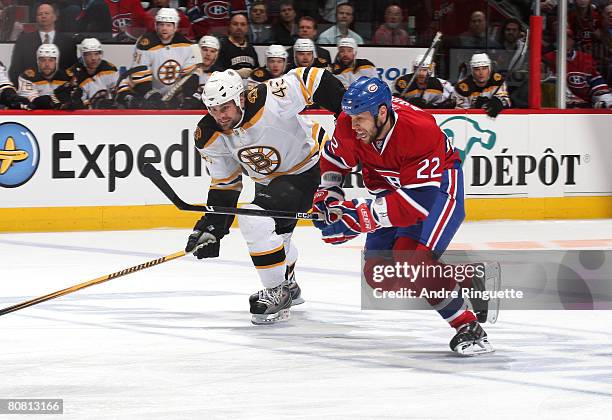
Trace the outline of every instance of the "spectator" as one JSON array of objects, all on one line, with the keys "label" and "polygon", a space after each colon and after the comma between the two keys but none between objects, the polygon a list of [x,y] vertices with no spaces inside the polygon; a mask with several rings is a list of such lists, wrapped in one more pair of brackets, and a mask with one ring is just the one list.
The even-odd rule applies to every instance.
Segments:
[{"label": "spectator", "polygon": [[154,19],[151,15],[147,14],[139,0],[104,0],[109,8],[112,21],[112,30],[113,36],[117,41],[124,42],[134,42],[139,36],[139,30],[150,31],[155,31],[155,23]]},{"label": "spectator", "polygon": [[569,13],[568,20],[568,27],[574,32],[574,39],[577,44],[579,50],[591,54],[593,53],[593,43],[594,39],[599,39],[601,35],[600,30],[602,22],[601,17],[591,2],[591,0],[575,0],[575,8]]},{"label": "spectator", "polygon": [[264,82],[270,79],[279,77],[284,74],[287,67],[287,52],[282,45],[270,45],[266,50],[265,54],[266,60],[266,66],[255,69],[251,74],[248,80],[248,90],[259,84]]},{"label": "spectator", "polygon": [[274,39],[272,27],[266,22],[268,21],[267,8],[265,1],[257,0],[251,5],[250,12],[251,19],[249,29],[249,39],[252,44],[268,43],[273,42]]},{"label": "spectator", "polygon": [[346,37],[353,38],[357,44],[362,45],[363,43],[363,38],[358,34],[349,28],[353,21],[354,13],[354,8],[351,4],[346,3],[342,4],[339,4],[336,9],[336,19],[337,23],[322,33],[319,37],[318,44],[327,44],[336,45],[341,39]]},{"label": "spectator", "polygon": [[187,4],[187,15],[191,21],[195,38],[197,39],[205,35],[226,35],[229,27],[231,17],[237,14],[247,14],[247,8],[244,0],[231,0],[227,1],[217,0],[189,0]]},{"label": "spectator", "polygon": [[[0,1],[0,41],[4,42],[8,41],[13,42],[17,39],[23,30],[23,23],[18,21],[16,18],[16,9],[14,5]],[[6,69],[0,71],[6,71]]]},{"label": "spectator", "polygon": [[[432,62],[431,57],[426,57],[421,54],[416,57],[413,63],[413,73],[404,75],[396,79],[394,96],[401,97],[416,106],[423,109],[434,108],[454,108],[453,91],[453,86],[447,81],[434,76],[435,70],[435,63]],[[410,83],[413,77],[415,79]]]},{"label": "spectator", "polygon": [[57,19],[58,13],[52,4],[43,2],[36,8],[36,21],[37,31],[21,34],[14,45],[13,49],[9,74],[11,80],[15,85],[18,78],[21,73],[28,68],[35,68],[37,64],[36,50],[43,44],[55,44],[59,50],[59,67],[66,68],[72,65],[76,62],[76,44],[70,35],[56,32],[55,25]]},{"label": "spectator", "polygon": [[[303,16],[298,21],[298,39],[309,39],[315,42],[317,37],[317,23],[314,18],[307,16]],[[331,65],[331,56],[328,50],[315,44],[315,57],[319,58],[325,65],[326,68]],[[289,66],[291,67],[295,66],[294,55],[294,47],[292,46],[288,51]]]},{"label": "spectator", "polygon": [[493,39],[489,39],[487,35],[486,16],[482,11],[476,11],[471,14],[469,24],[469,31],[462,33],[459,37],[459,46],[465,48],[498,48],[499,44]]},{"label": "spectator", "polygon": [[348,0],[324,0],[319,2],[320,5],[319,9],[319,13],[323,20],[330,23],[336,23],[337,7],[342,4],[348,3]]},{"label": "spectator", "polygon": [[275,40],[280,44],[285,45],[292,45],[297,38],[298,26],[296,22],[296,14],[292,0],[283,0],[280,5],[280,9],[279,22],[273,27]]},{"label": "spectator", "polygon": [[612,2],[603,8],[602,38],[602,63],[603,70],[606,75],[607,84],[612,86]]},{"label": "spectator", "polygon": [[[193,38],[193,32],[191,27],[191,23],[189,19],[181,9],[177,9],[179,16],[179,25],[178,30],[184,35],[189,38]],[[147,12],[153,19],[161,8],[170,8],[170,0],[153,0],[148,7]]]},{"label": "spectator", "polygon": [[72,75],[76,83],[82,90],[82,97],[78,98],[74,98],[77,104],[71,106],[74,108],[78,105],[82,105],[96,109],[110,109],[114,108],[114,90],[117,84],[119,73],[113,64],[103,59],[103,50],[102,45],[98,39],[94,38],[86,38],[81,43],[79,48],[83,65],[76,64],[70,68],[68,73]]},{"label": "spectator", "polygon": [[315,44],[312,40],[305,38],[298,38],[291,49],[293,62],[291,68],[298,67],[307,67],[312,66],[320,68],[329,68],[330,64],[327,60],[317,57]]},{"label": "spectator", "polygon": [[246,37],[248,30],[248,21],[246,15],[242,14],[236,14],[230,17],[229,34],[227,38],[222,39],[218,62],[222,69],[236,69],[243,79],[247,79],[253,69],[259,67],[257,53]]},{"label": "spectator", "polygon": [[341,38],[338,44],[338,52],[333,65],[333,73],[342,83],[347,88],[352,83],[363,76],[370,78],[378,77],[374,64],[368,60],[364,59],[357,59],[357,53],[358,47],[356,41],[352,38]]},{"label": "spectator", "polygon": [[57,26],[59,32],[74,33],[96,33],[100,36],[111,37],[112,29],[112,21],[109,9],[104,0],[55,0],[60,12]]},{"label": "spectator", "polygon": [[491,61],[488,55],[484,53],[478,53],[473,55],[470,61],[471,74],[466,78],[461,80],[455,85],[454,98],[456,101],[456,107],[462,109],[485,109],[488,115],[495,118],[504,108],[510,108],[511,102],[507,90],[506,84],[502,75],[492,71]]},{"label": "spectator", "polygon": [[[574,48],[575,44],[572,31],[568,29],[566,39],[567,53],[567,86],[569,91],[566,103],[568,107],[582,107],[605,108],[612,109],[612,93],[610,89],[603,78],[596,69],[596,63],[592,56]],[[553,51],[544,55],[544,59],[554,72],[556,71],[556,58],[557,52]]]},{"label": "spectator", "polygon": [[[27,68],[19,75],[18,82],[18,95],[30,101],[30,108],[35,109],[60,109],[63,103],[70,102],[73,90],[69,83],[70,77],[65,70],[59,67],[59,62],[60,50],[56,45],[47,43],[39,46],[36,52],[36,58],[37,64],[33,67]],[[79,90],[77,97],[83,92]],[[57,92],[56,91],[61,85],[61,89]]]},{"label": "spectator", "polygon": [[523,33],[521,24],[519,20],[514,18],[508,18],[503,24],[501,28],[500,47],[496,57],[497,68],[501,70],[507,70],[513,67],[516,70],[522,69],[526,71],[526,63],[527,53],[521,56],[525,42],[522,38],[524,34]]},{"label": "spectator", "polygon": [[402,9],[397,5],[391,5],[388,6],[385,12],[385,23],[380,26],[376,31],[372,40],[372,44],[383,45],[393,45],[404,46],[409,44],[409,40],[408,33],[403,29],[400,26],[402,22]]}]

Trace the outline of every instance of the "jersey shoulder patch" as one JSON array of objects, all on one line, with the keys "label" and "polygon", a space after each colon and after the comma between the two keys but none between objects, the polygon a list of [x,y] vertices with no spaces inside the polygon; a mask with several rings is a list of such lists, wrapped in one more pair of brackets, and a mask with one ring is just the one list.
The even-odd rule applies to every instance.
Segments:
[{"label": "jersey shoulder patch", "polygon": [[366,59],[357,58],[355,61],[355,71],[356,71],[361,68],[366,67],[374,67],[374,64],[370,61]]},{"label": "jersey shoulder patch", "polygon": [[401,93],[408,85],[408,83],[410,80],[412,76],[412,74],[406,74],[402,76],[397,78],[395,82],[395,86],[397,90]]},{"label": "jersey shoulder patch", "polygon": [[31,81],[36,81],[37,77],[37,71],[33,68],[28,68],[22,72],[21,76],[25,79]]},{"label": "jersey shoulder patch", "polygon": [[265,105],[268,89],[268,85],[263,83],[254,87],[246,92],[246,99],[245,103],[244,118],[241,127],[247,125],[249,126],[255,123],[260,117],[260,111],[262,111]]},{"label": "jersey shoulder patch", "polygon": [[455,90],[459,95],[469,97],[472,90],[471,85],[469,78],[465,78],[467,79],[460,80],[455,86]]},{"label": "jersey shoulder patch", "polygon": [[504,79],[502,75],[499,73],[494,73],[490,79],[489,81],[489,85],[492,86],[496,86],[500,85],[504,83]]},{"label": "jersey shoulder patch", "polygon": [[117,71],[117,67],[112,63],[109,62],[105,60],[102,60],[98,68],[98,72],[101,71]]},{"label": "jersey shoulder patch", "polygon": [[141,36],[137,42],[137,49],[142,50],[148,50],[160,44],[161,42],[159,38],[156,33],[152,32],[147,32]]},{"label": "jersey shoulder patch", "polygon": [[194,135],[195,146],[200,150],[211,146],[215,141],[222,133],[220,128],[214,119],[209,113],[198,122]]},{"label": "jersey shoulder patch", "polygon": [[327,60],[323,58],[318,57],[314,62],[313,65],[314,66],[322,68],[329,66],[329,64]]},{"label": "jersey shoulder patch", "polygon": [[270,77],[270,75],[266,68],[263,67],[259,67],[254,70],[253,71],[250,76],[252,80],[259,82],[267,81]]}]

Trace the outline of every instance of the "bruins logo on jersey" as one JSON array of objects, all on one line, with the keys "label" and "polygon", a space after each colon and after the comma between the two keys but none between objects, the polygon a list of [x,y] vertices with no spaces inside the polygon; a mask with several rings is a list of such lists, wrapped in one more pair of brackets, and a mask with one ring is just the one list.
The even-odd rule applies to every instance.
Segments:
[{"label": "bruins logo on jersey", "polygon": [[238,152],[238,156],[241,162],[247,165],[255,172],[262,175],[269,175],[277,170],[281,162],[280,153],[275,149],[268,146],[258,146],[256,147],[251,147],[242,149]]},{"label": "bruins logo on jersey", "polygon": [[258,94],[257,89],[253,89],[249,91],[247,95],[247,99],[250,103],[254,104],[258,96]]},{"label": "bruins logo on jersey", "polygon": [[164,62],[158,69],[158,78],[162,83],[166,85],[170,85],[174,83],[177,79],[182,69],[181,65],[176,61],[171,59]]},{"label": "bruins logo on jersey", "polygon": [[264,75],[264,73],[262,69],[259,69],[255,71],[254,74],[255,77],[262,78]]},{"label": "bruins logo on jersey", "polygon": [[467,83],[462,83],[460,84],[459,85],[459,90],[464,91],[462,92],[467,92],[469,88],[468,87]]},{"label": "bruins logo on jersey", "polygon": [[35,75],[36,74],[34,70],[30,68],[31,69],[27,69],[24,74],[28,77],[31,78],[33,78]]},{"label": "bruins logo on jersey", "polygon": [[202,131],[200,127],[198,125],[197,127],[194,134],[195,141],[198,142],[202,137]]},{"label": "bruins logo on jersey", "polygon": [[499,73],[495,73],[493,76],[494,81],[500,81],[502,77]]},{"label": "bruins logo on jersey", "polygon": [[147,47],[150,43],[150,40],[148,38],[144,37],[142,37],[139,43],[139,45],[143,47]]},{"label": "bruins logo on jersey", "polygon": [[398,83],[398,87],[403,90],[404,89],[407,87],[407,82],[404,80],[399,80]]}]

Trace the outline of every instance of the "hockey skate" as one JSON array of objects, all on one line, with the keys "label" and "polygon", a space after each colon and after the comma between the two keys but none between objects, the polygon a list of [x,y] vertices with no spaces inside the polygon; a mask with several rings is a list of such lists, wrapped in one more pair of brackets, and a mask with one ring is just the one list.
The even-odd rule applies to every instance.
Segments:
[{"label": "hockey skate", "polygon": [[[284,283],[288,288],[291,295],[292,301],[292,306],[301,304],[306,301],[301,297],[301,289],[295,280],[295,263],[286,267],[285,279]],[[249,299],[251,305],[259,299],[259,292],[258,292],[251,295]]]},{"label": "hockey skate", "polygon": [[284,282],[280,285],[273,288],[266,288],[260,291],[256,294],[257,298],[250,297],[250,311],[252,315],[252,323],[256,325],[265,325],[290,319],[290,308],[292,303],[291,294],[287,285]]},{"label": "hockey skate", "polygon": [[494,352],[494,349],[488,341],[487,335],[478,322],[479,321],[473,321],[459,327],[456,334],[450,342],[450,348],[461,356],[472,356]]},{"label": "hockey skate", "polygon": [[[479,292],[485,291],[497,293],[501,287],[501,270],[499,262],[487,262],[482,264],[484,271],[483,275],[476,275],[472,281],[472,289]],[[494,324],[498,318],[500,306],[500,299],[497,297],[487,300],[475,297],[470,299],[470,303],[479,323],[483,323],[487,322]]]},{"label": "hockey skate", "polygon": [[295,263],[287,266],[285,276],[285,283],[288,287],[291,294],[292,301],[292,305],[298,305],[304,303],[304,299],[301,296],[301,289],[295,279]]}]

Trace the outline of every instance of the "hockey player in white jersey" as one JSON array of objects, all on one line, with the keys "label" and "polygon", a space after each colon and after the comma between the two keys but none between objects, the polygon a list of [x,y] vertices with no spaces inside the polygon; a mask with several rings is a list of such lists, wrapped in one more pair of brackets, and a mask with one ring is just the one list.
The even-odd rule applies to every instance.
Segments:
[{"label": "hockey player in white jersey", "polygon": [[341,38],[338,42],[338,51],[332,68],[334,74],[343,84],[347,88],[352,83],[363,76],[371,78],[378,77],[374,64],[366,59],[357,58],[358,49],[357,42],[352,38]]},{"label": "hockey player in white jersey", "polygon": [[85,106],[95,109],[110,109],[114,107],[113,97],[119,74],[116,67],[111,63],[103,59],[103,50],[102,45],[98,39],[94,38],[85,38],[79,46],[82,63],[75,64],[70,69],[76,79],[76,82],[83,91],[82,102]]},{"label": "hockey player in white jersey", "polygon": [[219,53],[220,47],[219,41],[215,36],[205,35],[198,41],[202,56],[202,61],[201,70],[198,71],[198,92],[201,98],[204,87],[210,76],[215,70],[220,70],[216,64]]},{"label": "hockey player in white jersey", "polygon": [[[395,91],[394,95],[408,101],[417,107],[425,109],[432,108],[454,108],[453,92],[454,88],[451,83],[443,79],[435,77],[435,65],[429,55],[426,59],[424,54],[420,54],[415,59],[413,63],[413,73],[406,74],[396,79],[395,84]],[[413,82],[408,87],[408,85],[415,74]]]},{"label": "hockey player in white jersey", "polygon": [[[146,32],[136,43],[132,68],[137,70],[119,86],[120,100],[130,95],[144,98],[144,107],[157,109],[166,107],[161,98],[180,77],[192,70],[197,63],[191,48],[192,43],[183,35],[177,31],[179,16],[177,10],[170,8],[160,8],[155,17],[156,25],[156,32]],[[190,96],[197,91],[197,78],[191,78],[192,83],[183,85],[182,91],[185,96]]]},{"label": "hockey player in white jersey", "polygon": [[4,106],[10,109],[21,109],[26,110],[30,109],[30,101],[27,99],[18,95],[15,88],[9,78],[6,68],[2,62],[0,62],[0,105]]},{"label": "hockey player in white jersey", "polygon": [[[37,60],[37,69],[33,68],[28,68],[19,75],[17,94],[29,100],[31,109],[60,109],[63,103],[70,102],[74,91],[73,86],[69,83],[72,75],[59,67],[59,50],[57,46],[53,44],[42,44],[37,50],[36,54]],[[57,92],[56,92],[58,87],[64,87]],[[81,96],[79,92],[76,96]]]},{"label": "hockey player in white jersey", "polygon": [[278,78],[286,71],[288,54],[285,48],[281,45],[277,45],[273,44],[268,47],[265,52],[266,63],[265,67],[258,67],[252,71],[248,79],[247,87],[250,89],[261,83],[273,78]]},{"label": "hockey player in white jersey", "polygon": [[[335,113],[339,113],[344,87],[328,71],[313,67],[296,69],[281,77],[263,83],[245,92],[242,79],[234,69],[214,73],[205,86],[203,100],[210,113],[198,122],[195,134],[195,145],[205,162],[212,179],[206,204],[235,207],[242,188],[242,173],[246,173],[256,184],[255,199],[245,208],[293,211],[308,211],[319,182],[319,145],[329,137],[320,125],[298,114],[305,106],[314,102]],[[240,229],[247,243],[252,261],[265,288],[249,298],[253,324],[266,324],[288,319],[290,305],[302,302],[300,289],[295,281],[294,268],[298,251],[290,239],[297,221],[248,216],[238,216]],[[234,217],[207,213],[196,224],[184,250],[202,258],[218,257],[220,240],[228,233]]]}]

